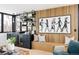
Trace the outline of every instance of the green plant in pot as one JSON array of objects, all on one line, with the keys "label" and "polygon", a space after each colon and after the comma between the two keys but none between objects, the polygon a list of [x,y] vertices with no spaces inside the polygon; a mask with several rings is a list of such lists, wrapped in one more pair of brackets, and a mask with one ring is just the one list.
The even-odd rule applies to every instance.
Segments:
[{"label": "green plant in pot", "polygon": [[8,43],[15,44],[16,40],[16,37],[11,37],[7,39],[9,40]]},{"label": "green plant in pot", "polygon": [[14,50],[16,39],[17,38],[13,36],[9,38],[8,37],[7,43],[8,41],[8,46],[7,44],[8,50]]}]

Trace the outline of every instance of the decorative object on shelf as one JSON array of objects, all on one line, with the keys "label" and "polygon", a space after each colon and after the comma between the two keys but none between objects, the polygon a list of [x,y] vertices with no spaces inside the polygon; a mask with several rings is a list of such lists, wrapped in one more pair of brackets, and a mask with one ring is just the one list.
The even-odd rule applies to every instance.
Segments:
[{"label": "decorative object on shelf", "polygon": [[70,20],[70,15],[65,15],[67,16],[61,16],[55,17],[41,18],[39,20],[39,32],[42,33],[70,33],[70,25],[71,21],[70,23],[71,18]]}]

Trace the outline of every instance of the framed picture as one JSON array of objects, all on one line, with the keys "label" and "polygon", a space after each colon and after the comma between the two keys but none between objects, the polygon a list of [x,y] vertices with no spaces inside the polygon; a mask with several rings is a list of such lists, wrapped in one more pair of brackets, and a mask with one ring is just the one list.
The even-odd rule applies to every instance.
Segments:
[{"label": "framed picture", "polygon": [[54,17],[44,18],[40,18],[39,21],[39,32],[42,33],[70,33],[71,28],[70,23],[71,25],[70,19],[71,21],[70,15],[66,15],[68,16],[60,16]]}]

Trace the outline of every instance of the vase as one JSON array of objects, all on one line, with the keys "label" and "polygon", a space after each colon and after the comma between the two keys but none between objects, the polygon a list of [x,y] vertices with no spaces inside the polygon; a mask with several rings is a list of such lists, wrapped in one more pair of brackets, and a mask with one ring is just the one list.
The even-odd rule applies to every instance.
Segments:
[{"label": "vase", "polygon": [[15,47],[15,45],[10,43],[9,43],[7,47],[8,50],[10,51],[14,51]]}]

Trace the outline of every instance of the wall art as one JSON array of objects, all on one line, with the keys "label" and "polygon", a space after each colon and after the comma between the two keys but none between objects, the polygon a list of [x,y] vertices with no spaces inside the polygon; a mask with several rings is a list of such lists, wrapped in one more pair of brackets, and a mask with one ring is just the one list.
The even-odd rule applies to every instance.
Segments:
[{"label": "wall art", "polygon": [[70,15],[66,15],[68,16],[59,16],[55,17],[41,18],[39,20],[39,32],[42,33],[70,33],[71,28],[71,24],[70,26],[71,22],[70,22],[71,18]]}]

